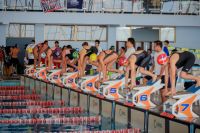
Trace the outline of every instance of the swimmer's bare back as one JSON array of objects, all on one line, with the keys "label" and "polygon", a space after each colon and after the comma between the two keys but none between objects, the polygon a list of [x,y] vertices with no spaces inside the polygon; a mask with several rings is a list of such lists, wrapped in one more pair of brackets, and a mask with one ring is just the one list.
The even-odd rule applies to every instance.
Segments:
[{"label": "swimmer's bare back", "polygon": [[15,49],[12,49],[11,54],[12,54],[12,58],[18,58],[17,54],[21,51],[17,48],[13,48]]}]

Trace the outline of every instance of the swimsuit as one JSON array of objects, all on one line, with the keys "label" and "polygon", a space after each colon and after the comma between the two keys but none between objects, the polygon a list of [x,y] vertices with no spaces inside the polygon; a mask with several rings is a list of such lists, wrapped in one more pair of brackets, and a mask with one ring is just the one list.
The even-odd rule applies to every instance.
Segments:
[{"label": "swimsuit", "polygon": [[137,59],[135,63],[139,68],[139,66],[145,68],[149,63],[151,59],[151,56],[148,52],[144,51],[138,54],[133,54],[131,55],[135,55]]}]

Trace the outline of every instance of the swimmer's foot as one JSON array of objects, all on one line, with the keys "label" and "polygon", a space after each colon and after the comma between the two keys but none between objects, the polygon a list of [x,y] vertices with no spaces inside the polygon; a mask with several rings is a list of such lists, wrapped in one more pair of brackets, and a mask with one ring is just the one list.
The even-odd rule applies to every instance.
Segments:
[{"label": "swimmer's foot", "polygon": [[129,87],[129,92],[133,90],[133,89],[136,85],[131,86],[130,84]]},{"label": "swimmer's foot", "polygon": [[119,73],[121,75],[117,76],[120,78],[124,73],[124,71],[123,71]]},{"label": "swimmer's foot", "polygon": [[107,78],[105,80],[104,78],[101,82],[101,83],[105,83],[103,82],[110,80]]},{"label": "swimmer's foot", "polygon": [[153,78],[152,83],[154,83],[156,81],[157,77],[157,75],[154,75]]},{"label": "swimmer's foot", "polygon": [[172,92],[173,91],[170,91],[165,94],[163,95],[167,96],[170,96]]},{"label": "swimmer's foot", "polygon": [[200,85],[200,78],[197,78],[199,79],[195,82],[197,82],[195,88],[199,87]]},{"label": "swimmer's foot", "polygon": [[172,90],[171,97],[173,97],[173,96],[178,94],[175,93],[177,92]]}]

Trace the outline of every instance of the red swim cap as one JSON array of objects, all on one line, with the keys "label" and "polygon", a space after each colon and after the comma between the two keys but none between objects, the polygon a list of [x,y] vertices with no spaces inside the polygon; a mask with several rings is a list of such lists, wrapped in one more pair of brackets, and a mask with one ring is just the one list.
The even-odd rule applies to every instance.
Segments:
[{"label": "red swim cap", "polygon": [[167,55],[166,54],[162,54],[158,56],[157,59],[157,63],[160,65],[166,62],[167,62]]}]

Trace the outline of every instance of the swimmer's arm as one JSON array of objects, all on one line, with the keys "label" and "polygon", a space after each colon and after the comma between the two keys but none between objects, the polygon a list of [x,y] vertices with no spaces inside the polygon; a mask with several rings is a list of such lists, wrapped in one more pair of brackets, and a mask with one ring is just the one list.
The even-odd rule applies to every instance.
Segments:
[{"label": "swimmer's arm", "polygon": [[129,64],[126,68],[125,77],[125,87],[128,86],[128,79],[130,66]]},{"label": "swimmer's arm", "polygon": [[63,63],[62,62],[62,60],[53,60],[53,62]]},{"label": "swimmer's arm", "polygon": [[89,60],[89,62],[90,64],[95,66],[98,67],[98,64]]},{"label": "swimmer's arm", "polygon": [[68,66],[69,65],[77,69],[79,68],[75,65],[73,64],[75,63],[71,63],[69,59],[67,62]]},{"label": "swimmer's arm", "polygon": [[170,75],[171,87],[172,91],[175,91],[176,93],[175,86],[175,74],[176,70],[175,63],[171,62],[170,63],[170,68],[171,70]]},{"label": "swimmer's arm", "polygon": [[169,76],[168,66],[166,66],[165,68],[164,66],[165,74],[165,92],[169,91],[168,90],[168,74]]},{"label": "swimmer's arm", "polygon": [[99,80],[101,80],[101,65],[102,64],[98,63],[98,70],[99,76]]},{"label": "swimmer's arm", "polygon": [[[80,64],[77,65],[83,66],[83,59],[85,55],[86,54],[80,54]],[[84,72],[83,67],[80,67],[80,74],[82,74]]]},{"label": "swimmer's arm", "polygon": [[62,53],[62,72],[66,72],[66,63],[65,54],[65,50],[63,50]]}]

